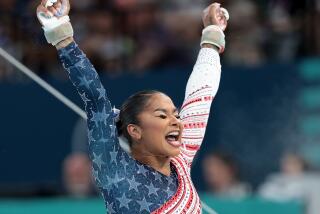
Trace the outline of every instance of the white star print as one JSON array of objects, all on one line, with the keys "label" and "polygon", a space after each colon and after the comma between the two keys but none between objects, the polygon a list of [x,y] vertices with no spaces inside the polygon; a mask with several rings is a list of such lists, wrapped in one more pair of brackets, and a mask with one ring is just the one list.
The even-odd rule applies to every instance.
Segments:
[{"label": "white star print", "polygon": [[102,85],[101,88],[99,88],[97,89],[99,93],[99,95],[98,99],[105,97],[105,95],[106,91],[103,87]]},{"label": "white star print", "polygon": [[169,188],[167,192],[169,196],[169,197],[174,195],[176,193]]},{"label": "white star print", "polygon": [[145,198],[144,197],[141,201],[137,200],[137,204],[138,202],[140,206],[140,212],[143,212],[141,211],[146,210],[148,213],[150,211],[149,206],[153,204],[148,202],[147,202]]},{"label": "white star print", "polygon": [[120,208],[123,207],[125,207],[129,209],[129,206],[128,205],[131,200],[126,197],[125,194],[125,192],[120,199],[119,197],[118,199],[120,202]]},{"label": "white star print", "polygon": [[156,182],[158,179],[161,183],[161,175],[159,173],[155,173],[155,178]]},{"label": "white star print", "polygon": [[86,106],[87,104],[87,102],[90,101],[86,96],[84,91],[81,95],[81,92],[80,95],[82,99],[85,103]]},{"label": "white star print", "polygon": [[96,141],[95,140],[93,137],[93,129],[90,129],[88,133],[89,140],[89,144],[92,142]]},{"label": "white star print", "polygon": [[97,183],[100,183],[99,174],[98,175],[98,170],[93,169],[93,175]]},{"label": "white star print", "polygon": [[110,132],[111,136],[111,137],[115,137],[116,132],[115,134],[116,130],[116,126],[112,125],[109,125],[109,126],[111,130],[111,134]]},{"label": "white star print", "polygon": [[126,161],[124,157],[123,157],[120,162],[121,162],[122,166],[123,164],[124,169],[126,169],[127,162]]},{"label": "white star print", "polygon": [[84,65],[84,61],[86,60],[81,60],[74,65],[81,68],[81,69],[85,69],[87,67]]},{"label": "white star print", "polygon": [[116,159],[118,152],[115,151],[115,148],[114,150],[110,152],[111,160],[110,159],[111,164],[112,162],[116,162]]},{"label": "white star print", "polygon": [[106,111],[105,105],[102,111],[103,112],[94,112],[93,110],[92,121],[96,122],[95,123],[95,126],[98,127],[99,123],[100,122],[102,122],[106,123],[107,119],[109,116],[109,115]]},{"label": "white star print", "polygon": [[157,191],[159,188],[154,187],[153,183],[151,182],[149,190],[149,195],[153,194],[157,195],[158,194]]},{"label": "white star print", "polygon": [[106,163],[102,160],[102,155],[104,154],[96,155],[97,154],[93,152],[94,158],[93,157],[93,162],[97,165],[100,170],[101,170],[101,166]]},{"label": "white star print", "polygon": [[141,183],[136,182],[133,176],[133,179],[128,180],[129,182],[130,187],[129,188],[129,192],[131,189],[135,189],[138,193],[139,192],[138,187],[140,184]]},{"label": "white star print", "polygon": [[148,170],[146,170],[144,166],[140,165],[138,165],[138,169],[139,167],[138,172],[139,173],[140,173],[144,175],[145,176],[146,176],[146,172],[148,172]]},{"label": "white star print", "polygon": [[119,182],[123,180],[125,179],[123,177],[119,177],[119,174],[116,172],[114,180],[117,182]]},{"label": "white star print", "polygon": [[108,213],[116,213],[116,212],[113,208],[113,201],[112,203],[108,203],[108,205],[107,203]]},{"label": "white star print", "polygon": [[107,112],[106,107],[105,105],[104,108],[102,110],[101,115],[102,113],[101,118],[102,122],[106,125],[107,125],[107,120],[110,114]]},{"label": "white star print", "polygon": [[94,80],[89,80],[89,81],[84,77],[80,76],[78,79],[80,80],[79,86],[84,86],[89,87],[89,84]]}]

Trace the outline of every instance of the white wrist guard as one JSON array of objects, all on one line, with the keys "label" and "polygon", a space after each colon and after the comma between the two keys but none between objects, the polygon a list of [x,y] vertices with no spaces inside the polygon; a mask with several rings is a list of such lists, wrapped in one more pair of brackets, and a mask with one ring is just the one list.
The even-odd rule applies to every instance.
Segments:
[{"label": "white wrist guard", "polygon": [[59,18],[55,17],[47,17],[42,13],[37,14],[37,15],[43,27],[44,32],[47,42],[55,46],[57,44],[67,38],[73,36],[73,30],[72,26],[70,22],[69,16],[64,16]]},{"label": "white wrist guard", "polygon": [[200,45],[202,46],[204,44],[210,44],[215,46],[218,47],[219,51],[219,53],[222,53],[224,51],[225,47],[225,36],[223,32],[218,25],[208,25],[202,32],[202,36]]}]

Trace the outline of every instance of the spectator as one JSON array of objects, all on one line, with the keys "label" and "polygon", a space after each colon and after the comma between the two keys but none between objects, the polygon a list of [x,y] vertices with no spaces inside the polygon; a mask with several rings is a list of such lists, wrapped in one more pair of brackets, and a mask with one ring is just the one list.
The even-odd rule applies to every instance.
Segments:
[{"label": "spectator", "polygon": [[94,196],[97,194],[96,190],[93,184],[91,173],[91,164],[88,157],[87,153],[76,152],[78,153],[73,153],[66,158],[64,162],[63,169],[63,179],[66,193],[70,196],[80,198]]},{"label": "spectator", "polygon": [[303,1],[294,1],[274,0],[269,2],[267,10],[267,17],[266,21],[268,26],[269,33],[268,34],[269,38],[267,38],[267,54],[269,54],[269,59],[276,61],[291,62],[296,59],[301,45],[301,38],[304,32],[303,31],[304,11],[306,7],[306,3]]},{"label": "spectator", "polygon": [[134,41],[133,52],[128,62],[128,67],[129,69],[140,73],[148,69],[151,69],[161,65],[166,50],[166,41],[167,33],[164,29],[162,24],[162,20],[159,19],[160,12],[160,4],[156,1],[141,1],[131,8],[131,10],[127,11],[125,24],[125,29],[126,34],[130,36]]},{"label": "spectator", "polygon": [[258,6],[254,1],[248,0],[242,0],[230,2],[229,9],[230,7],[230,13],[233,17],[230,19],[230,25],[229,31],[232,32],[227,40],[229,40],[228,47],[231,51],[225,54],[225,59],[229,64],[238,65],[248,65],[252,66],[262,64],[265,60],[265,54],[263,49],[263,45],[265,41],[264,26],[262,23],[261,11],[260,13]]},{"label": "spectator", "polygon": [[285,153],[281,161],[281,171],[269,176],[264,184],[260,187],[258,192],[261,197],[271,200],[280,202],[294,200],[300,201],[306,204],[307,210],[307,214],[318,214],[320,209],[320,176],[314,173],[308,172],[308,166],[306,162],[298,153],[289,152]]},{"label": "spectator", "polygon": [[71,143],[72,145],[72,152],[65,159],[63,163],[63,181],[66,194],[72,197],[82,198],[84,197],[97,196],[97,190],[94,184],[91,171],[91,164],[90,160],[88,156],[87,147],[88,141],[87,134],[86,121],[80,118],[75,125],[73,132]]},{"label": "spectator", "polygon": [[[209,1],[195,0],[160,1],[152,0],[114,0],[110,1],[92,0],[82,0],[77,2],[71,14],[78,40],[99,72],[105,72],[113,76],[122,74],[129,70],[139,73],[152,69],[157,70],[164,66],[191,66],[196,54],[196,49],[201,29],[200,10]],[[231,1],[223,0],[219,2],[227,5],[232,15],[229,25],[229,33],[226,39],[228,43],[228,51],[223,55],[225,64],[242,65],[259,65],[267,61],[290,62],[301,56],[313,56],[319,53],[319,31],[318,25],[320,7],[319,1],[298,1],[274,0],[265,2],[248,0]],[[36,1],[1,0],[0,5],[0,45],[38,74],[44,77],[49,75],[59,79],[65,80],[66,76],[57,60],[53,49],[44,51],[43,45],[45,40],[40,29],[36,27],[37,23],[32,15],[36,5]],[[11,80],[22,79],[6,62],[0,61],[0,79]]]},{"label": "spectator", "polygon": [[208,190],[217,196],[222,197],[239,198],[247,196],[249,194],[250,190],[249,186],[243,182],[239,181],[239,170],[237,165],[235,161],[232,156],[226,153],[222,152],[213,152],[208,154],[205,158],[203,162],[203,168],[205,181],[208,186]]}]

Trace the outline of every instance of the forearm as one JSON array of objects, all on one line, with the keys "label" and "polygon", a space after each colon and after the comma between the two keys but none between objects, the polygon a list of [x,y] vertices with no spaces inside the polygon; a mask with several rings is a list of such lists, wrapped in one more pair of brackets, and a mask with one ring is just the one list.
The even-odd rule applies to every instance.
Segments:
[{"label": "forearm", "polygon": [[192,162],[194,156],[199,149],[204,137],[205,132],[212,102],[214,97],[217,92],[219,86],[221,70],[220,59],[217,49],[210,47],[212,48],[203,47],[199,53],[197,61],[191,74],[188,81],[185,94],[185,98],[180,114],[184,127],[182,136],[183,144],[184,145],[182,151],[189,162]]},{"label": "forearm", "polygon": [[198,57],[188,81],[186,88],[185,95],[185,99],[187,99],[194,95],[199,93],[202,88],[212,88],[211,95],[215,96],[216,92],[217,92],[220,80],[221,70],[220,57],[217,48],[209,44],[203,46],[199,52]]},{"label": "forearm", "polygon": [[106,94],[106,92],[94,67],[89,60],[85,55],[80,49],[77,44],[71,40],[64,40],[64,42],[59,44],[58,54],[63,66],[68,73],[70,80],[77,90],[85,104],[86,107],[88,103],[94,103],[96,108],[103,105],[107,105],[107,110],[111,110],[111,105]]}]

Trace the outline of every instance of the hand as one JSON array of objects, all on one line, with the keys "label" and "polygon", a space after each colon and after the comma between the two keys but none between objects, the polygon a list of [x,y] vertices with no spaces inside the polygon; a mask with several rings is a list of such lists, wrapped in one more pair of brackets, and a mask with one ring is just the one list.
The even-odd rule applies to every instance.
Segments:
[{"label": "hand", "polygon": [[70,10],[70,5],[69,0],[42,0],[40,5],[37,8],[37,15],[40,22],[44,27],[47,18],[49,20],[53,18],[59,19],[61,17],[68,15]]},{"label": "hand", "polygon": [[69,0],[42,0],[40,5],[37,8],[37,16],[39,20],[42,25],[47,42],[53,45],[58,49],[65,47],[73,41],[73,31],[71,23],[68,15],[70,10],[70,5]]},{"label": "hand", "polygon": [[220,27],[223,32],[225,30],[227,26],[227,22],[229,18],[229,15],[226,9],[222,8],[221,8],[219,3],[214,3],[210,5],[203,11],[202,21],[203,20],[204,27],[206,27],[210,25],[216,25]]}]

